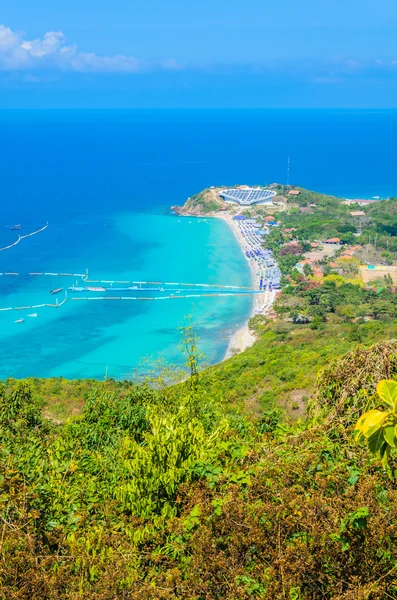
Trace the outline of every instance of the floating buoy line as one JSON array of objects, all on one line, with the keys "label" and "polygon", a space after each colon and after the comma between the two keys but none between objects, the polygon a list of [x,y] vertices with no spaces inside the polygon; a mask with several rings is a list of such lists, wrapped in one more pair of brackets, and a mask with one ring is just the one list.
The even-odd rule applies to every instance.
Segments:
[{"label": "floating buoy line", "polygon": [[[134,292],[139,295],[119,296],[107,295],[95,296],[73,297],[72,301],[152,301],[181,299],[252,296],[254,294],[263,294],[267,290],[258,290],[250,287],[215,284],[175,282],[115,280],[88,280],[88,269],[83,273],[47,272],[31,272],[27,273],[11,272],[0,272],[0,277],[71,277],[80,278],[84,285],[78,286],[77,284],[69,287],[64,298],[60,303],[57,298],[55,303],[44,302],[39,304],[0,308],[0,312],[28,310],[43,308],[60,308],[68,301],[68,292],[75,293],[86,292],[90,293],[107,292]],[[145,292],[165,292],[165,295],[157,296],[140,296]],[[86,284],[107,284],[107,287],[93,287]],[[49,293],[60,293],[64,288],[57,288]],[[132,284],[134,287],[113,287],[113,285],[125,285]],[[146,287],[155,285],[163,287]],[[200,293],[188,293],[190,292],[202,292]]]},{"label": "floating buoy line", "polygon": [[[11,244],[7,246],[0,248],[0,251],[4,251],[10,249],[20,243],[22,240],[32,236],[40,233],[46,229],[48,228],[48,223],[47,221],[46,225],[28,234],[23,235],[19,235],[16,241],[15,241]],[[10,229],[14,229],[16,230],[21,228],[22,227],[18,225],[18,226],[9,227]]]},{"label": "floating buoy line", "polygon": [[[257,290],[250,287],[215,284],[174,282],[114,280],[88,280],[88,270],[84,273],[46,272],[41,271],[25,273],[13,272],[9,271],[0,273],[0,278],[5,277],[70,277],[79,278],[84,285],[80,286],[70,286],[66,292],[64,298],[60,303],[57,297],[56,303],[44,302],[38,304],[0,308],[0,312],[29,310],[43,308],[60,308],[68,301],[68,291],[75,293],[84,292],[92,293],[103,292],[134,292],[140,295],[118,296],[109,295],[95,296],[73,297],[72,301],[152,301],[182,299],[247,296],[265,292],[265,290]],[[16,246],[23,240],[38,234],[42,232],[48,228],[48,221],[45,225],[28,234],[20,235],[13,243],[1,248],[0,252],[8,250]],[[165,295],[149,297],[141,296],[141,292],[165,292]],[[22,226],[20,224],[6,227],[16,231],[22,230]],[[58,294],[64,290],[60,287],[49,292],[53,294]],[[94,287],[87,284],[105,284],[105,286]],[[20,318],[15,323],[21,323],[25,320]],[[37,313],[26,316],[37,317]],[[115,287],[120,285],[129,287]],[[200,293],[188,293],[190,292],[202,292]]]}]

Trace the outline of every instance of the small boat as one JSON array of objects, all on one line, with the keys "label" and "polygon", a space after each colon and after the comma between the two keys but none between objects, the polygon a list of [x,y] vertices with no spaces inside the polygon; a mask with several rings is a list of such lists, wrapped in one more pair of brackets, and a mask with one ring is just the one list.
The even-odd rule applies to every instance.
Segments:
[{"label": "small boat", "polygon": [[22,318],[15,320],[15,323],[23,323],[24,321],[24,319]]},{"label": "small boat", "polygon": [[51,296],[52,295],[54,295],[59,293],[64,289],[62,288],[57,288],[50,291]]},{"label": "small boat", "polygon": [[39,316],[38,313],[34,313],[27,315],[28,317],[37,318]]},{"label": "small boat", "polygon": [[15,224],[17,225],[14,225],[10,228],[13,230],[19,230],[21,229],[21,225],[19,224]]}]

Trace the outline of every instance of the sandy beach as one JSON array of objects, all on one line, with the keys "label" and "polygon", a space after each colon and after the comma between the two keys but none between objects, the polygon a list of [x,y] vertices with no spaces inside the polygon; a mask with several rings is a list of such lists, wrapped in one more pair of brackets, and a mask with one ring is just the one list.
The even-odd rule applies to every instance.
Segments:
[{"label": "sandy beach", "polygon": [[[256,339],[255,335],[249,328],[248,321],[231,336],[223,361],[253,345]],[[266,293],[254,295],[252,309],[250,317],[258,313],[265,314],[269,311],[274,300],[274,295],[271,297]],[[221,219],[227,223],[231,229],[241,248],[245,256],[245,249],[246,243],[236,223],[232,218],[232,216],[224,213],[213,215],[213,216]],[[259,289],[259,269],[257,264],[250,259],[246,258],[251,270],[252,276],[252,285],[255,289]]]}]

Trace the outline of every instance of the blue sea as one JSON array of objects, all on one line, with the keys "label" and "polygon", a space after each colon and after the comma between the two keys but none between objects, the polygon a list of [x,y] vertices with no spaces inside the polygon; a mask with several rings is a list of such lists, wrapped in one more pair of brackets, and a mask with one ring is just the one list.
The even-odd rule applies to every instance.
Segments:
[{"label": "blue sea", "polygon": [[[0,248],[14,241],[17,234],[8,227],[16,223],[23,224],[22,234],[49,222],[49,229],[0,254],[0,272],[89,272],[91,279],[193,282],[232,285],[249,285],[251,276],[246,261],[229,228],[219,220],[181,218],[170,213],[170,205],[183,204],[186,198],[210,185],[261,184],[286,181],[287,161],[290,156],[290,182],[308,188],[345,197],[397,196],[397,111],[175,110],[67,111],[0,111],[1,157]],[[142,373],[161,360],[180,365],[185,360],[180,350],[180,329],[191,314],[208,365],[222,359],[231,334],[245,321],[252,307],[248,297],[167,300],[160,302],[81,302],[69,300],[61,309],[38,308],[39,318],[27,318],[19,325],[14,320],[33,311],[0,312],[0,378],[33,376],[96,377],[128,378],[137,371]],[[21,277],[0,277],[0,307],[38,304],[55,299],[48,294],[53,287],[66,287],[72,282],[67,279]]]}]

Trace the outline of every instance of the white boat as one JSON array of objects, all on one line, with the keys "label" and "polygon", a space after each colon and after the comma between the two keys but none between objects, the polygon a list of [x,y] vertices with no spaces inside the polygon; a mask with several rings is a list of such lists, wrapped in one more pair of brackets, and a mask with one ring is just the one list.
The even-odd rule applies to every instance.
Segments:
[{"label": "white boat", "polygon": [[23,323],[24,321],[24,319],[22,318],[18,319],[14,322],[17,323]]},{"label": "white boat", "polygon": [[37,318],[39,316],[38,313],[34,313],[27,315],[28,317]]}]

